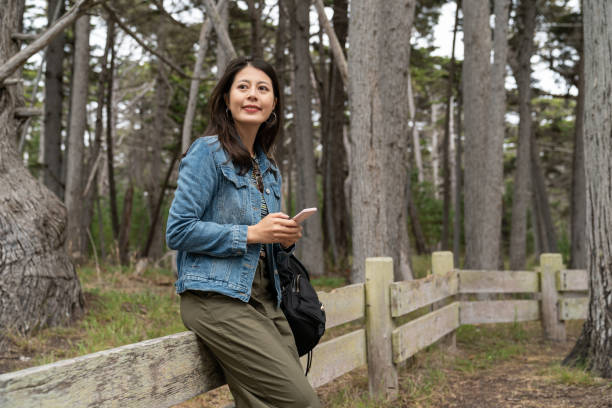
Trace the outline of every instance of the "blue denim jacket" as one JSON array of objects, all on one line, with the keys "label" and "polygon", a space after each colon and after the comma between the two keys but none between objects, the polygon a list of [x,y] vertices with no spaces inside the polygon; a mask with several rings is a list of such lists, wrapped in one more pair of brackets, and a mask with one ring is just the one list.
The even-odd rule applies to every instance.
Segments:
[{"label": "blue denim jacket", "polygon": [[[213,291],[248,302],[250,298],[252,282],[259,258],[262,244],[247,244],[247,226],[257,224],[261,218],[261,194],[252,181],[252,169],[241,176],[231,161],[215,135],[196,139],[180,163],[177,187],[169,213],[166,234],[167,246],[178,251],[177,257],[178,279],[175,285],[178,294],[190,290]],[[263,151],[256,145],[256,150],[264,185],[264,196],[270,214],[280,211],[281,185],[280,172],[268,159]],[[268,268],[273,271],[278,304],[281,298],[280,283],[275,264],[275,254],[280,248],[279,244],[266,245]]]}]

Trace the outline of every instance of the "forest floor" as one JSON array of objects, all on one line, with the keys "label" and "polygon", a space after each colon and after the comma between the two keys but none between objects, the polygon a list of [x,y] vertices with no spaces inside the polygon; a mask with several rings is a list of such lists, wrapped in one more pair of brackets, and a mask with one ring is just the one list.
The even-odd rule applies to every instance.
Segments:
[{"label": "forest floor", "polygon": [[[539,322],[474,326],[464,325],[456,333],[456,348],[449,350],[444,343],[430,347],[409,360],[399,371],[400,394],[397,401],[387,403],[370,399],[367,395],[367,368],[361,367],[317,389],[324,406],[333,408],[450,407],[456,408],[501,407],[552,407],[612,408],[612,381],[594,377],[582,370],[563,367],[559,363],[570,350],[580,332],[582,322],[576,321],[567,325],[568,339],[565,343],[544,340]],[[79,270],[85,298],[85,316],[72,326],[46,329],[28,338],[7,332],[0,332],[0,374],[186,330],[178,317],[178,296],[174,293],[172,273],[163,269],[150,269],[141,275],[134,275],[133,271],[115,267],[106,267],[99,273],[92,267]],[[224,407],[232,401],[229,390],[224,386],[176,406],[181,408]],[[343,278],[327,278],[317,281],[317,289],[324,290],[344,285]],[[358,326],[358,322],[329,330],[323,341],[353,330]]]}]

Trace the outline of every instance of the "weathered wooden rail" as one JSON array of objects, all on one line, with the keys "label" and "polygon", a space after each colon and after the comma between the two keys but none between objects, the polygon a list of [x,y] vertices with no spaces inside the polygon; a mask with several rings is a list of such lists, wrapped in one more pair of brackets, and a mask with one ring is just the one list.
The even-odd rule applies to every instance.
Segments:
[{"label": "weathered wooden rail", "polygon": [[[398,391],[397,368],[400,363],[424,348],[446,337],[454,343],[454,332],[461,324],[475,324],[540,320],[549,339],[561,340],[565,338],[565,320],[586,318],[588,278],[585,270],[565,270],[559,254],[543,254],[537,271],[496,271],[454,270],[451,252],[436,252],[432,258],[432,274],[424,279],[392,283],[393,267],[391,258],[369,258],[366,262],[366,283],[352,285],[319,294],[328,315],[327,329],[365,318],[365,326],[320,344],[315,350],[313,364],[308,377],[314,387],[320,386],[356,368],[367,364],[370,390],[372,394],[394,398]],[[223,385],[224,379],[212,356],[192,332],[184,332],[20,371],[0,375],[0,407],[169,407]],[[470,300],[484,293],[507,297],[519,294],[530,299]],[[395,323],[409,320],[401,325]]]}]

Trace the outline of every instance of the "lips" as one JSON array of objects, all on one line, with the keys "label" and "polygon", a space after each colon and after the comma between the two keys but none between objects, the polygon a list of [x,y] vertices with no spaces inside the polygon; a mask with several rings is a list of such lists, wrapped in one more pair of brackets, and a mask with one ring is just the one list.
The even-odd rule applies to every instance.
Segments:
[{"label": "lips", "polygon": [[252,113],[257,112],[261,110],[259,107],[252,105],[247,105],[242,108],[248,112]]}]

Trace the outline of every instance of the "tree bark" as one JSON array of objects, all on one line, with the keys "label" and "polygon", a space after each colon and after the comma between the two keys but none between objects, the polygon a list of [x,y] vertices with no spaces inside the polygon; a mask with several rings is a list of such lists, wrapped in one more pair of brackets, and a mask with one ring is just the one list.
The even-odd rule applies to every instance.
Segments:
[{"label": "tree bark", "polygon": [[463,99],[460,85],[457,90],[458,97],[457,100],[457,121],[455,149],[455,188],[454,193],[455,199],[453,235],[453,248],[454,264],[458,269],[460,266],[460,257],[462,230],[461,228],[463,215],[463,202],[462,198],[463,184],[462,155],[463,155],[462,146],[462,141],[461,137],[462,133],[462,115]]},{"label": "tree bark", "polygon": [[248,9],[249,15],[251,22],[251,56],[261,58],[263,55],[261,36],[262,27],[261,14],[264,3],[260,1],[252,0],[247,0]]},{"label": "tree bark", "polygon": [[545,177],[539,163],[539,153],[537,147],[536,135],[532,135],[531,158],[531,166],[532,184],[536,209],[538,213],[536,219],[540,224],[539,228],[542,246],[541,247],[542,252],[549,253],[556,253],[558,252],[555,228],[552,218],[548,196],[546,188]]},{"label": "tree bark", "polygon": [[612,230],[612,102],[610,95],[612,88],[612,7],[607,0],[584,0],[583,15],[585,71],[585,117],[584,124],[586,176],[587,184],[587,244],[589,280],[589,308],[582,332],[574,348],[563,363],[577,365],[586,364],[587,368],[597,375],[612,379],[612,242],[610,238]]},{"label": "tree bark", "polygon": [[[344,186],[348,173],[347,155],[343,140],[343,129],[347,122],[345,113],[346,97],[341,71],[334,52],[330,68],[329,93],[329,105],[327,110],[326,121],[327,125],[323,129],[325,133],[322,138],[324,142],[323,153],[324,173],[323,177],[324,187],[324,209],[326,232],[326,238],[332,250],[334,264],[343,265],[347,263],[349,246],[350,226],[349,202],[344,192]],[[344,50],[348,32],[348,0],[335,0],[334,5],[333,25],[334,35],[340,47]],[[345,58],[343,53],[341,58]]]},{"label": "tree bark", "polygon": [[584,147],[584,116],[585,94],[583,45],[579,51],[580,57],[578,76],[578,96],[576,106],[576,114],[574,136],[574,140],[571,200],[571,246],[570,267],[573,269],[583,269],[587,268],[586,237],[586,189],[585,170]]},{"label": "tree bark", "polygon": [[[219,80],[222,76],[224,71],[227,64],[231,59],[235,57],[235,52],[232,47],[232,49],[228,49],[224,42],[221,41],[219,35],[219,31],[217,31],[217,45],[216,54],[217,76]],[[229,40],[228,25],[229,27],[229,5],[226,7],[216,9],[219,13],[220,21],[218,22],[222,25],[217,29],[227,34]],[[213,14],[209,10],[209,15]]]},{"label": "tree bark", "polygon": [[459,23],[459,6],[457,3],[456,7],[451,56],[448,71],[449,78],[447,83],[446,96],[447,98],[445,120],[445,131],[443,145],[443,220],[441,243],[442,250],[449,250],[450,213],[451,203],[452,205],[451,193],[454,176],[452,171],[451,160],[452,131],[453,95],[456,68],[455,57],[456,36]]},{"label": "tree bark", "polygon": [[[297,168],[297,211],[309,207],[319,207],[316,179],[316,169],[314,155],[314,147],[311,117],[311,92],[310,69],[309,36],[309,2],[305,1],[293,0],[293,40],[295,84],[294,88],[295,98],[295,140]],[[322,242],[321,216],[319,214],[303,224],[303,236],[297,246],[298,252],[306,267],[315,275],[322,275],[325,269]]]},{"label": "tree bark", "polygon": [[221,16],[219,15],[219,11],[215,6],[213,0],[204,0],[207,12],[212,20],[219,41],[229,59],[235,58],[237,55],[229,36],[228,32],[223,23]]},{"label": "tree bark", "polygon": [[531,58],[533,53],[536,18],[536,4],[532,1],[521,0],[517,10],[517,36],[513,44],[513,53],[517,55],[516,63],[511,65],[518,85],[519,105],[519,113],[520,119],[516,166],[514,181],[510,245],[510,270],[524,270],[526,261],[527,214],[529,205],[529,181],[531,154],[532,115],[531,102]]},{"label": "tree bark", "polygon": [[416,125],[416,113],[415,100],[411,77],[409,72],[407,81],[408,89],[408,102],[410,122],[410,129],[413,153],[417,171],[417,179],[419,183],[424,183],[424,174],[421,151],[420,140],[418,129]]},{"label": "tree bark", "polygon": [[87,241],[87,232],[82,230],[81,217],[84,211],[82,198],[84,186],[83,174],[84,170],[84,137],[87,121],[87,115],[86,108],[88,100],[89,52],[89,15],[84,15],[77,20],[75,28],[74,64],[71,97],[71,112],[68,145],[65,202],[68,214],[66,249],[67,253],[76,261],[82,261],[86,255]]},{"label": "tree bark", "polygon": [[439,175],[440,160],[439,159],[439,133],[437,124],[438,120],[438,112],[441,105],[433,101],[430,101],[431,117],[430,115],[431,123],[431,149],[432,181],[433,190],[435,199],[440,199],[439,188],[440,184]]},{"label": "tree bark", "polygon": [[398,2],[384,2],[364,1],[351,4],[351,23],[349,27],[349,98],[351,110],[350,141],[350,158],[352,217],[353,233],[352,237],[353,261],[351,282],[362,282],[364,278],[365,257],[388,256],[393,257],[395,280],[412,280],[409,258],[406,197],[408,148],[407,106],[410,50],[410,38],[415,8],[415,1],[403,0]]},{"label": "tree bark", "polygon": [[[190,85],[188,101],[182,133],[181,152],[186,153],[191,143],[191,135],[197,102],[200,78],[202,73],[202,68],[204,60],[208,47],[208,40],[212,27],[212,19],[208,16],[203,23],[201,29],[198,42],[199,46],[194,67],[193,74]],[[227,0],[219,0],[217,3],[217,8],[222,11],[226,8]]]},{"label": "tree bark", "polygon": [[499,261],[503,173],[502,148],[503,142],[491,128],[491,118],[493,98],[490,57],[491,47],[489,20],[489,3],[478,0],[463,0],[465,57],[463,71],[463,93],[465,104],[465,203],[466,267],[476,269],[496,269]]},{"label": "tree bark", "polygon": [[[23,164],[16,149],[15,140],[22,124],[14,115],[15,109],[24,106],[23,89],[18,81],[10,85],[0,83],[0,260],[0,329],[12,328],[22,333],[29,333],[43,327],[64,324],[81,315],[83,311],[83,300],[80,284],[74,268],[64,250],[66,215],[65,208],[55,194],[33,178]],[[0,62],[6,61],[19,51],[17,43],[11,39],[11,33],[22,32],[22,19],[25,0],[0,0]],[[17,72],[12,78],[17,78],[20,73],[17,68],[10,72]]]},{"label": "tree bark", "polygon": [[111,214],[111,222],[114,240],[118,243],[119,235],[119,224],[117,204],[117,197],[114,173],[113,132],[114,128],[113,117],[113,93],[114,71],[114,60],[115,56],[114,45],[114,18],[111,14],[108,21],[110,27],[109,31],[113,33],[111,37],[110,55],[111,55],[109,71],[109,75],[107,95],[106,112],[106,117],[107,121],[106,132],[107,168],[109,187],[109,195]]},{"label": "tree bark", "polygon": [[[41,151],[42,179],[43,183],[61,199],[63,199],[64,187],[61,181],[62,155],[61,149],[62,135],[63,81],[63,70],[65,33],[61,32],[49,44],[46,53],[45,88],[44,111],[44,131],[41,140]],[[54,16],[58,4],[62,10],[64,0],[49,0],[47,13],[50,27]]]}]

